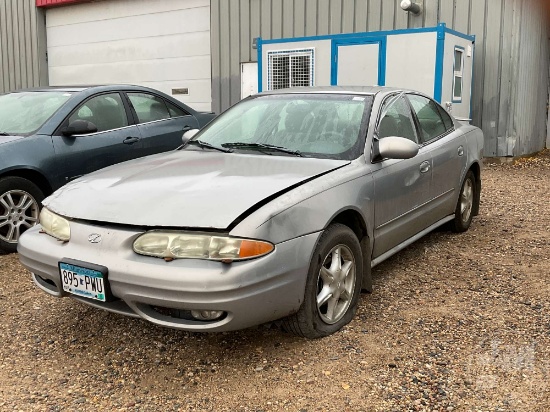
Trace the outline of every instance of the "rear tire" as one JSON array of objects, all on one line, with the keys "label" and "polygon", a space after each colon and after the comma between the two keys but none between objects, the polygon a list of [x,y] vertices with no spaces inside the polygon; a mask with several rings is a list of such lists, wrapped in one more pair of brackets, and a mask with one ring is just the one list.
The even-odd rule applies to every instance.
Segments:
[{"label": "rear tire", "polygon": [[12,253],[16,251],[19,238],[26,230],[37,224],[42,200],[44,199],[44,193],[34,184],[27,179],[11,176],[0,179],[0,253]]},{"label": "rear tire", "polygon": [[328,227],[321,236],[313,255],[308,274],[305,290],[304,300],[298,312],[282,320],[282,326],[286,330],[297,335],[312,339],[324,337],[336,332],[351,321],[355,314],[357,308],[363,277],[363,260],[359,241],[353,231],[348,227],[341,224],[333,224]]},{"label": "rear tire", "polygon": [[466,231],[470,226],[473,216],[474,203],[476,198],[476,191],[477,189],[475,177],[471,170],[467,172],[467,173],[462,184],[456,207],[454,220],[450,222],[452,231],[459,233]]}]

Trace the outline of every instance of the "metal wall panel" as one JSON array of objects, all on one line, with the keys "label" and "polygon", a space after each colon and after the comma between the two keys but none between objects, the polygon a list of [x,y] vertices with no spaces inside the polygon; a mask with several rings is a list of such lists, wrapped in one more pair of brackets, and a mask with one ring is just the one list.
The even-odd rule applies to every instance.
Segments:
[{"label": "metal wall panel", "polygon": [[[544,147],[546,135],[546,107],[541,103],[547,101],[546,74],[549,62],[549,55],[547,38],[548,32],[540,10],[531,3],[523,3],[520,25],[522,29],[519,38],[519,57],[517,61],[518,74],[516,78],[518,90],[516,96],[514,115],[516,127],[516,144],[509,155],[517,156],[537,151]],[[539,38],[538,43],[532,40]],[[533,62],[533,64],[524,64],[527,62]]]},{"label": "metal wall panel", "polygon": [[[322,35],[326,34],[386,30],[433,26],[442,23],[455,30],[476,36],[472,106],[472,123],[483,128],[486,137],[485,156],[518,156],[542,149],[547,138],[547,104],[549,85],[549,59],[548,25],[535,0],[423,0],[424,11],[419,17],[401,11],[399,0],[212,0],[212,51],[213,110],[220,111],[240,100],[240,62],[228,57],[234,55],[253,61],[257,60],[256,50],[252,48],[252,40],[259,36],[265,39]],[[227,12],[234,7],[240,9],[240,14]],[[239,35],[235,36],[233,25],[239,26]]]},{"label": "metal wall panel", "polygon": [[18,89],[48,85],[46,54],[46,45],[45,20],[43,11],[36,8],[34,0],[0,0],[0,93]]}]

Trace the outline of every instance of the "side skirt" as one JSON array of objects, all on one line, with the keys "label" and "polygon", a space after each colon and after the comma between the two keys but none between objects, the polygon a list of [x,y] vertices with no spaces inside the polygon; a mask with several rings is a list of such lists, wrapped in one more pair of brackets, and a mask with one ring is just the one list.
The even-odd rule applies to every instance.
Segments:
[{"label": "side skirt", "polygon": [[372,268],[381,263],[401,250],[405,248],[433,230],[438,227],[454,219],[454,215],[450,215],[442,219],[420,232],[398,245],[389,250],[378,257],[372,261],[371,266]]}]

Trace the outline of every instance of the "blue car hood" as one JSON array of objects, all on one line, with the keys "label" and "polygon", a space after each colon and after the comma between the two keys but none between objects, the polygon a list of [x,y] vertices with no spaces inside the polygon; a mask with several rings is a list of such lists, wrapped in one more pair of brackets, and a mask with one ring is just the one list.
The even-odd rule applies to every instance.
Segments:
[{"label": "blue car hood", "polygon": [[78,179],[60,189],[44,201],[44,205],[54,212],[70,218],[130,225],[170,227],[205,228],[226,229],[237,218],[264,200],[302,182],[346,165],[350,161],[304,158],[287,156],[231,153],[227,154],[210,151],[183,150],[139,159],[106,168]]},{"label": "blue car hood", "polygon": [[24,138],[24,136],[6,136],[0,135],[0,145],[3,144],[13,142]]}]

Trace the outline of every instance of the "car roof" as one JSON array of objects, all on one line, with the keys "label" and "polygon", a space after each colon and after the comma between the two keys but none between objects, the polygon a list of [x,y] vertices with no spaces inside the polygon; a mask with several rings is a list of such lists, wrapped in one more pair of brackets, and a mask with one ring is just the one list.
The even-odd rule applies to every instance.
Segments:
[{"label": "car roof", "polygon": [[31,88],[21,89],[12,92],[12,93],[23,92],[42,92],[55,91],[76,93],[85,91],[92,92],[98,91],[119,90],[153,90],[146,87],[128,84],[107,84],[105,85],[85,85],[63,86],[48,86]]}]

